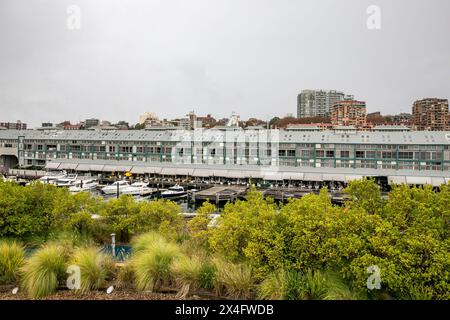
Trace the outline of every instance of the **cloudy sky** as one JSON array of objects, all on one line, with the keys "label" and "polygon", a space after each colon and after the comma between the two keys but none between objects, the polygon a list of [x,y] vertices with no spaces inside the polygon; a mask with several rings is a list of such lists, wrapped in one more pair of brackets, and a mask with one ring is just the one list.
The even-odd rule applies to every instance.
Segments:
[{"label": "cloudy sky", "polygon": [[[233,110],[244,118],[253,117],[265,118],[296,113],[296,95],[303,89],[337,89],[353,94],[359,99],[367,101],[369,112],[378,111],[385,113],[410,112],[413,100],[424,97],[450,97],[450,0],[171,0],[0,0],[0,120],[13,121],[20,119],[34,126],[46,121],[79,120],[91,117],[116,121],[122,119],[136,124],[139,114],[148,111],[156,112],[162,119],[181,116],[192,110],[201,115],[211,113],[217,117],[228,117]],[[369,5],[378,5],[381,9],[381,30],[368,30],[366,23],[368,16],[366,10]],[[70,30],[67,26],[67,7],[74,4],[81,9],[80,30]]]}]

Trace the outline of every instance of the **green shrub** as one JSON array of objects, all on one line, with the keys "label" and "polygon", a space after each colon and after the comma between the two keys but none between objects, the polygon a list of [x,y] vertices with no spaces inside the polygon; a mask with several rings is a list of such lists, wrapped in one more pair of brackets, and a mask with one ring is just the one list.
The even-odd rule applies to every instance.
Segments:
[{"label": "green shrub", "polygon": [[100,252],[97,248],[80,248],[76,249],[69,264],[80,267],[81,284],[80,290],[84,292],[101,288],[106,284],[108,277],[112,274],[113,266],[112,258],[105,254]]},{"label": "green shrub", "polygon": [[152,291],[159,288],[163,285],[169,284],[171,277],[170,267],[172,263],[177,257],[181,256],[181,250],[176,244],[164,241],[155,241],[148,247],[139,250],[134,256],[131,261],[132,266],[135,274],[135,280],[136,288],[143,291],[146,290]]},{"label": "green shrub", "polygon": [[55,245],[47,245],[34,253],[26,262],[22,269],[22,283],[26,291],[30,297],[35,299],[44,297],[56,291],[59,282],[66,276],[66,258],[67,254],[63,248]]},{"label": "green shrub", "polygon": [[225,294],[234,299],[248,299],[253,296],[254,282],[252,275],[252,271],[250,266],[244,263],[235,264],[216,258],[213,261],[217,269],[215,280],[215,286],[217,294]]},{"label": "green shrub", "polygon": [[24,248],[21,245],[14,241],[10,241],[0,240],[0,284],[12,284],[18,281],[19,270],[22,266],[24,262],[25,254]]}]

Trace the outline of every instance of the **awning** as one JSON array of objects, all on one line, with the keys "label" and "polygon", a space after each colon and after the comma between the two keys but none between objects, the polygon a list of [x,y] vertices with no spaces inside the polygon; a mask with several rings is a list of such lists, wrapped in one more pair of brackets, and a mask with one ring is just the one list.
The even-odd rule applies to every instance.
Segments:
[{"label": "awning", "polygon": [[159,174],[164,175],[176,175],[177,173],[177,169],[175,168],[162,168],[161,173]]},{"label": "awning", "polygon": [[194,169],[190,168],[177,168],[176,171],[176,175],[185,176],[191,176],[193,173]]},{"label": "awning", "polygon": [[389,185],[398,184],[398,185],[402,184],[406,184],[406,177],[404,176],[388,176],[388,183]]},{"label": "awning", "polygon": [[103,171],[104,167],[104,165],[102,164],[91,164],[90,167],[90,171]]},{"label": "awning", "polygon": [[283,175],[283,180],[296,180],[300,181],[303,180],[304,176],[304,173],[300,172],[284,172]]},{"label": "awning", "polygon": [[91,165],[89,164],[79,164],[77,167],[77,171],[91,171]]},{"label": "awning", "polygon": [[[195,169],[192,175],[195,177],[203,177],[218,176],[215,172],[215,170],[205,169]],[[218,169],[217,171],[219,171]]]},{"label": "awning", "polygon": [[430,177],[406,177],[406,180],[408,184],[413,185],[418,185],[431,184],[432,182]]},{"label": "awning", "polygon": [[274,172],[266,171],[264,173],[263,171],[264,180],[273,181],[280,181],[284,180],[284,176],[282,172],[272,171]]},{"label": "awning", "polygon": [[109,172],[125,172],[130,171],[132,167],[131,166],[111,165],[105,165],[102,171]]},{"label": "awning", "polygon": [[364,176],[360,175],[346,175],[345,178],[345,182],[347,183],[354,180],[360,180],[364,178]]},{"label": "awning", "polygon": [[137,174],[149,174],[160,173],[161,171],[161,167],[157,167],[139,166],[134,166],[131,170],[132,173]]},{"label": "awning", "polygon": [[323,174],[319,173],[305,173],[303,179],[305,181],[323,181]]},{"label": "awning", "polygon": [[438,187],[442,185],[442,184],[446,184],[445,178],[441,177],[433,177],[431,178],[432,182],[432,185],[436,187]]},{"label": "awning", "polygon": [[231,178],[249,178],[250,176],[248,172],[247,171],[239,170],[228,170],[227,174],[226,172],[226,177]]},{"label": "awning", "polygon": [[59,167],[57,168],[60,170],[75,170],[79,164],[77,163],[61,163]]},{"label": "awning", "polygon": [[264,176],[264,175],[261,171],[257,170],[259,171],[253,170],[255,171],[246,171],[247,176],[250,178],[263,178]]},{"label": "awning", "polygon": [[344,179],[346,179],[345,175],[341,174],[323,174],[323,180],[326,181],[336,181],[343,182],[347,181]]},{"label": "awning", "polygon": [[58,169],[58,167],[59,167],[61,163],[59,162],[47,162],[45,168],[48,169]]}]

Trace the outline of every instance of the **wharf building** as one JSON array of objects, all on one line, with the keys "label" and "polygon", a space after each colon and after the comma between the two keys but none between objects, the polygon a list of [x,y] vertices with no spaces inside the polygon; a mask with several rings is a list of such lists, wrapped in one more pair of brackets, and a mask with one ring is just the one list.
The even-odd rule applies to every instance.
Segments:
[{"label": "wharf building", "polygon": [[226,127],[221,129],[165,130],[148,131],[142,130],[118,131],[79,131],[51,130],[47,131],[29,130],[0,130],[0,169],[6,171],[14,167],[30,167],[51,170],[63,170],[106,174],[131,172],[136,175],[152,176],[221,177],[228,179],[260,179],[266,181],[294,180],[299,181],[340,181],[345,182],[363,177],[374,177],[387,183],[430,184],[437,186],[450,181],[450,131],[421,131],[411,132],[402,130],[362,131],[340,128],[336,130],[314,131],[292,130],[245,130],[238,128]]}]

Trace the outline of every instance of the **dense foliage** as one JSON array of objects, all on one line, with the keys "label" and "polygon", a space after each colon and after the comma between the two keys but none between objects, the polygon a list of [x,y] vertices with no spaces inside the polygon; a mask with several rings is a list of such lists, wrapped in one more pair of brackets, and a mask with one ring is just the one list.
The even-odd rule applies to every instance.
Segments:
[{"label": "dense foliage", "polygon": [[113,232],[117,234],[119,242],[128,242],[133,234],[153,230],[157,230],[166,235],[175,235],[183,226],[183,218],[179,215],[181,211],[179,206],[172,202],[163,200],[148,202],[137,202],[130,196],[122,196],[118,199],[105,200],[86,192],[71,195],[68,190],[38,183],[23,187],[11,182],[0,181],[0,237],[27,239],[31,237],[40,237],[48,238],[49,234],[62,231],[66,231],[91,236],[98,240],[104,240],[109,239],[109,234]]},{"label": "dense foliage", "polygon": [[[372,180],[352,181],[345,191],[349,200],[342,206],[332,205],[327,189],[284,204],[277,204],[271,199],[265,199],[254,187],[248,192],[246,200],[227,204],[215,226],[211,226],[211,214],[218,210],[213,204],[205,203],[198,210],[198,216],[185,225],[179,206],[171,201],[161,200],[137,202],[129,195],[107,201],[87,193],[72,195],[66,190],[38,183],[24,187],[8,182],[0,181],[0,238],[17,238],[28,244],[30,237],[40,236],[47,241],[60,232],[85,236],[103,245],[114,231],[120,243],[132,242],[133,254],[130,263],[118,276],[133,282],[138,289],[147,290],[171,284],[183,289],[182,297],[192,288],[214,289],[216,293],[236,298],[249,297],[288,299],[358,299],[366,298],[423,299],[450,299],[450,186],[442,186],[438,192],[430,186],[419,187],[395,186],[386,199]],[[38,297],[54,290],[67,260],[58,258],[53,245],[28,260],[23,257],[23,247],[10,248],[3,241],[0,276],[2,283],[15,282],[22,273],[22,282],[31,296]],[[94,250],[76,251],[80,253],[78,259],[90,268],[91,277],[86,280],[85,289],[102,287],[107,277],[99,256]],[[368,267],[380,268],[381,290],[367,289]],[[36,279],[43,279],[44,290]],[[60,236],[58,244],[66,241]]]},{"label": "dense foliage", "polygon": [[381,291],[376,290],[369,293],[378,297],[387,292],[393,298],[416,299],[450,299],[450,253],[449,248],[450,199],[449,186],[442,186],[440,192],[433,191],[431,187],[411,188],[407,186],[398,186],[392,190],[387,200],[383,200],[377,186],[371,180],[353,181],[346,190],[351,200],[343,207],[333,206],[326,190],[322,190],[319,195],[308,195],[299,200],[293,200],[283,206],[277,207],[271,200],[266,200],[255,190],[249,193],[248,201],[239,201],[235,204],[226,206],[218,226],[211,234],[209,239],[212,249],[235,261],[249,261],[257,271],[256,276],[264,277],[273,270],[297,270],[302,272],[308,269],[335,271],[357,290],[367,290],[368,266],[379,266],[381,273]]}]

